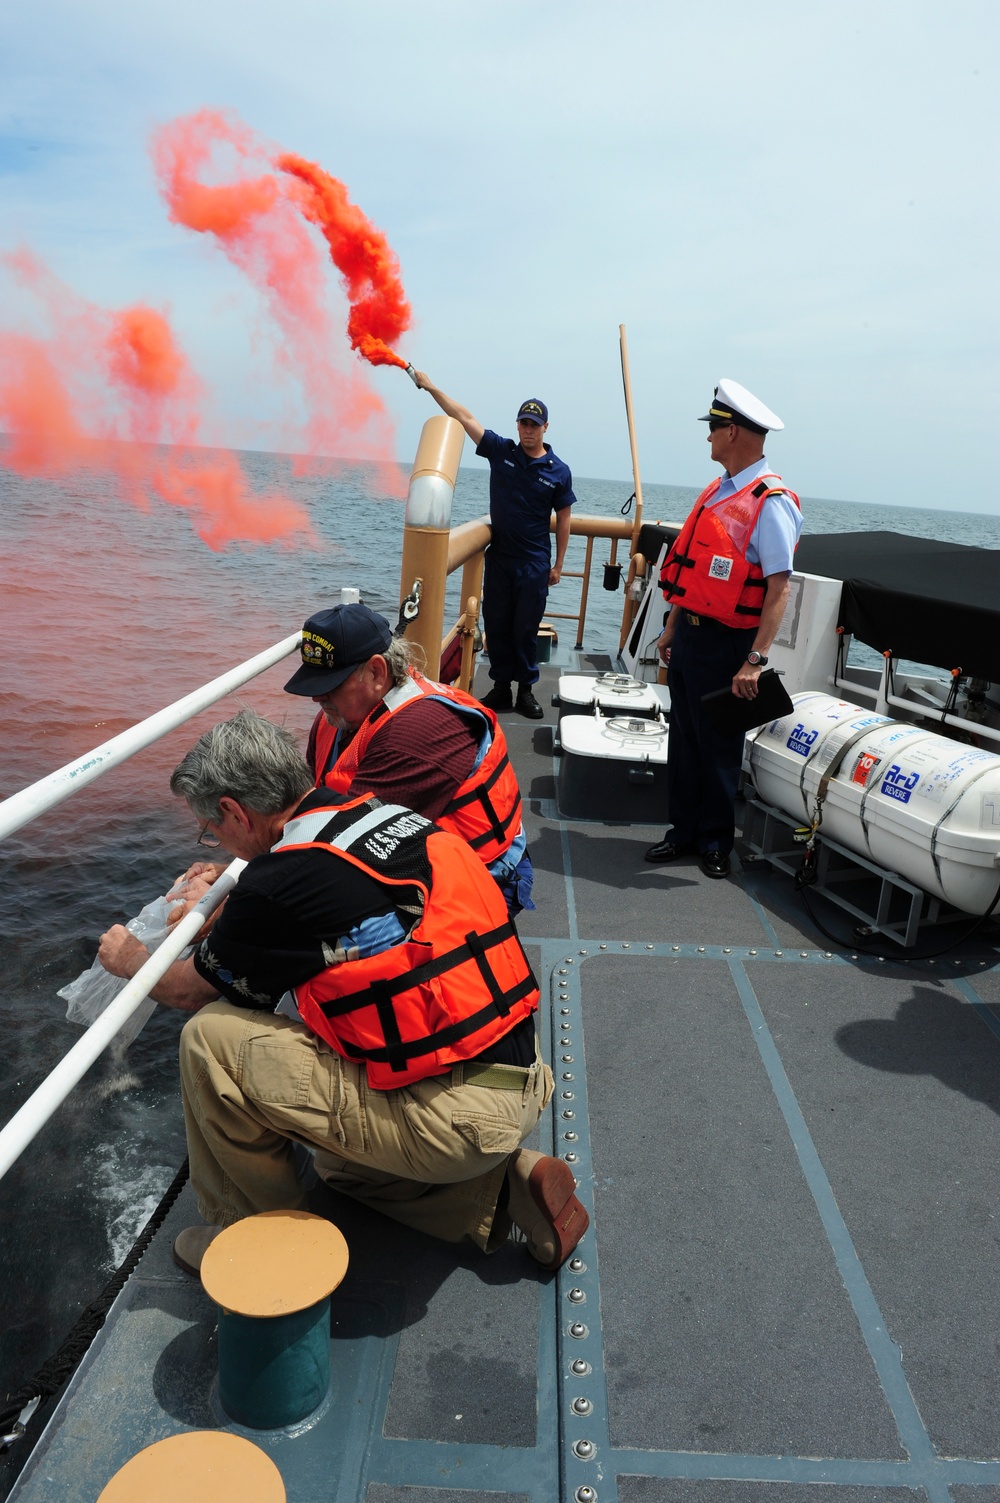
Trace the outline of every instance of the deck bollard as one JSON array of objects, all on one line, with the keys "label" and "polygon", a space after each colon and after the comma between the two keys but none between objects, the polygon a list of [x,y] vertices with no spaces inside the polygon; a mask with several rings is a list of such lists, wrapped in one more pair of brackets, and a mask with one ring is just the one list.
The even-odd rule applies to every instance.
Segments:
[{"label": "deck bollard", "polygon": [[341,1232],[327,1220],[306,1212],[271,1211],[247,1218],[223,1230],[207,1248],[200,1271],[205,1292],[219,1307],[219,1400],[227,1416],[252,1429],[277,1429],[299,1423],[313,1413],[326,1396],[330,1379],[330,1296],[347,1272],[348,1248]]},{"label": "deck bollard", "polygon": [[286,1492],[277,1466],[264,1452],[248,1440],[224,1431],[193,1431],[168,1437],[138,1452],[114,1475],[99,1495],[98,1503],[175,1503],[183,1498],[184,1503],[286,1503]]}]

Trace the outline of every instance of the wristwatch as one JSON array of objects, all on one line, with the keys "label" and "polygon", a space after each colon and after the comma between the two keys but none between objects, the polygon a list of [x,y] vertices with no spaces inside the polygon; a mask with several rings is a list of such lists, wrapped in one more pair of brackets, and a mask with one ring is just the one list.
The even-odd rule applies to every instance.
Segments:
[{"label": "wristwatch", "polygon": [[751,650],[747,655],[746,661],[752,666],[766,666],[768,662],[767,656],[755,650]]}]

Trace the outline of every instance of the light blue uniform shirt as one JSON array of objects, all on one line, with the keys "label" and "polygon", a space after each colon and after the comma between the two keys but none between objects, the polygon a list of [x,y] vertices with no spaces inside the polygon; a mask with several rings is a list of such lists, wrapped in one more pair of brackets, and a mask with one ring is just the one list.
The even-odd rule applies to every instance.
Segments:
[{"label": "light blue uniform shirt", "polygon": [[[765,577],[771,574],[793,570],[794,548],[802,530],[802,518],[799,509],[787,494],[783,492],[768,498],[755,525],[748,544],[746,556],[750,563],[759,565]],[[764,456],[734,476],[724,473],[720,487],[711,504],[712,507],[732,496],[763,474],[772,472]]]}]

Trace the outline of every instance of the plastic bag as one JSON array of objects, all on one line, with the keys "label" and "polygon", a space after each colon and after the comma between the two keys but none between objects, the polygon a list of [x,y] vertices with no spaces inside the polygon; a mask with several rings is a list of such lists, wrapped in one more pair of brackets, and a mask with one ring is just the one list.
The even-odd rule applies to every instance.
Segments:
[{"label": "plastic bag", "polygon": [[[67,1001],[67,1020],[88,1028],[118,995],[127,983],[127,979],[110,975],[96,957],[90,968],[56,993]],[[169,933],[167,915],[177,904],[161,896],[143,907],[140,913],[127,923],[126,928],[151,951],[156,949]],[[140,1032],[158,1004],[148,996],[125,1022],[112,1041],[113,1052],[119,1057]],[[189,946],[178,958],[184,958],[192,952],[193,946]]]}]

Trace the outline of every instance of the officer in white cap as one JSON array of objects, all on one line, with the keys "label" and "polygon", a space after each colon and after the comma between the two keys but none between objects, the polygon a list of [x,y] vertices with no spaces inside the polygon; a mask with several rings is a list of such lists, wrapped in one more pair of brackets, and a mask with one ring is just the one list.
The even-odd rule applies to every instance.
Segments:
[{"label": "officer in white cap", "polygon": [[646,850],[645,860],[662,864],[695,852],[707,877],[727,877],[734,838],[734,806],[742,755],[743,734],[723,736],[704,712],[702,696],[727,686],[739,697],[752,700],[786,606],[794,551],[802,527],[798,497],[786,487],[764,458],[765,436],[785,426],[769,408],[739,383],[725,378],[716,388],[706,421],[712,458],[725,472],[702,491],[661,569],[660,583],[670,610],[657,648],[668,669],[671,709],[667,786],[668,810],[672,823],[662,842]]}]

